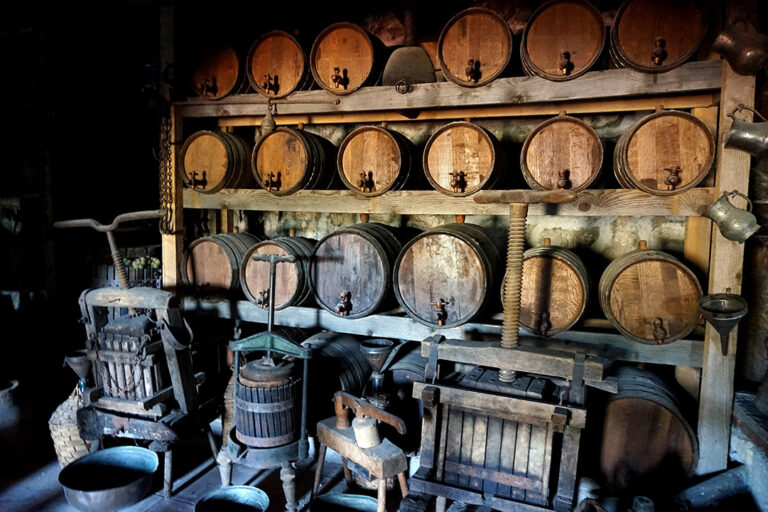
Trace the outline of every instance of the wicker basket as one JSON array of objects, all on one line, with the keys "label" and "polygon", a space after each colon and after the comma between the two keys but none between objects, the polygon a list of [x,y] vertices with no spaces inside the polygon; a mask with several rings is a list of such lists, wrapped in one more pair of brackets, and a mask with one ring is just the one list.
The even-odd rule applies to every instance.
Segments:
[{"label": "wicker basket", "polygon": [[68,398],[57,407],[49,420],[49,428],[59,464],[63,467],[89,453],[88,445],[81,439],[77,425],[77,411],[82,405],[82,399],[75,388]]}]

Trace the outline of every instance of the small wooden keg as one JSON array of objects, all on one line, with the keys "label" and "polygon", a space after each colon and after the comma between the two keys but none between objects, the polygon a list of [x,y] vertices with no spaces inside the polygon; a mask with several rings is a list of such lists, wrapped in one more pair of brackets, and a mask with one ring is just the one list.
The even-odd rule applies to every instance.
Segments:
[{"label": "small wooden keg", "polygon": [[310,53],[310,68],[315,82],[328,92],[337,95],[347,95],[366,85],[374,85],[379,80],[383,61],[382,57],[383,45],[377,38],[357,25],[350,23],[336,23],[322,31],[315,40]]},{"label": "small wooden keg", "polygon": [[704,179],[710,170],[714,161],[715,143],[712,133],[702,121],[690,114],[678,111],[659,111],[634,123],[618,140],[614,152],[614,172],[619,183],[625,188],[635,188],[656,195],[664,196],[677,194],[695,186]]},{"label": "small wooden keg", "polygon": [[200,47],[193,65],[191,80],[192,89],[199,97],[209,100],[218,100],[238,92],[242,86],[243,80],[243,68],[239,55],[231,46],[220,44],[215,44]]},{"label": "small wooden keg", "polygon": [[249,81],[254,90],[265,96],[272,98],[282,98],[297,90],[303,89],[309,86],[311,79],[308,69],[306,56],[299,42],[291,35],[282,31],[272,31],[261,36],[254,42],[249,51],[246,61],[246,73]]},{"label": "small wooden keg", "polygon": [[482,227],[471,224],[448,224],[428,230],[409,242],[400,253],[395,266],[394,282],[396,298],[408,315],[423,324],[433,327],[454,327],[470,321],[483,311],[489,300],[491,290],[495,290],[498,282],[498,269],[502,268],[499,247]]},{"label": "small wooden keg", "polygon": [[[589,280],[587,271],[581,259],[570,250],[550,245],[549,239],[544,239],[544,246],[529,249],[523,255],[523,280],[521,298],[520,323],[528,329],[541,335],[553,335],[568,329],[578,322],[585,310],[589,294]],[[502,286],[502,301],[504,287]]]},{"label": "small wooden keg", "polygon": [[346,318],[360,318],[373,313],[390,301],[392,282],[392,268],[402,245],[395,235],[393,228],[380,224],[369,223],[350,226],[336,231],[328,235],[318,243],[310,260],[310,284],[316,300],[322,308]]},{"label": "small wooden keg", "polygon": [[330,186],[334,177],[332,166],[332,154],[327,154],[331,146],[329,142],[314,134],[305,131],[284,127],[279,127],[264,137],[259,139],[252,153],[251,164],[252,173],[259,185],[263,188],[278,196],[290,195],[301,189],[324,189]]},{"label": "small wooden keg", "polygon": [[239,136],[230,133],[204,130],[195,133],[185,140],[179,154],[179,171],[183,184],[201,193],[215,193],[224,188],[247,188],[253,184],[253,178],[248,169],[248,156],[251,150],[247,142]]},{"label": "small wooden keg", "polygon": [[345,138],[340,147],[337,158],[337,167],[340,178],[347,188],[360,195],[370,197],[381,195],[390,190],[399,190],[405,185],[411,175],[414,146],[407,138],[400,134],[382,127],[364,126],[353,131]]},{"label": "small wooden keg", "polygon": [[[253,303],[267,309],[269,301],[274,301],[274,310],[281,310],[290,306],[303,305],[312,294],[308,284],[309,264],[309,258],[315,245],[316,241],[300,237],[279,237],[271,240],[267,240],[257,243],[246,252],[240,268],[240,283],[246,297]],[[275,290],[269,290],[270,272],[270,266],[268,262],[252,260],[254,254],[277,254],[283,256],[291,255],[296,257],[296,263],[281,263],[276,266],[275,275]]]},{"label": "small wooden keg", "polygon": [[504,171],[506,164],[506,157],[497,139],[487,130],[475,124],[465,121],[449,123],[437,130],[429,139],[423,152],[423,165],[426,176],[432,186],[440,192],[450,196],[468,196],[480,190],[492,187]]},{"label": "small wooden keg", "polygon": [[508,67],[513,51],[513,43],[512,34],[505,20],[495,12],[484,8],[469,8],[459,13],[451,19],[443,29],[438,40],[437,53],[441,69],[445,77],[459,85],[469,87],[476,87],[484,85],[495,79]]},{"label": "small wooden keg", "polygon": [[595,180],[601,169],[603,157],[603,148],[601,140],[595,131],[583,121],[569,116],[561,115],[542,122],[526,139],[520,157],[520,166],[526,182],[535,190],[549,190],[564,189],[578,191],[585,189]]},{"label": "small wooden keg", "polygon": [[601,13],[591,4],[584,0],[554,0],[539,7],[530,17],[524,30],[520,47],[521,59],[524,71],[529,75],[537,75],[552,81],[563,81],[573,79],[587,72],[599,58],[605,43],[605,28]]},{"label": "small wooden keg", "polygon": [[626,0],[617,12],[610,35],[610,56],[616,65],[650,73],[664,72],[672,69],[684,63],[693,56],[698,49],[707,31],[707,21],[705,12],[698,0]]},{"label": "small wooden keg", "polygon": [[645,241],[641,241],[640,248],[612,261],[602,275],[599,285],[599,300],[603,312],[616,329],[633,341],[649,344],[659,344],[672,342],[681,339],[692,331],[701,319],[697,301],[703,296],[699,281],[690,269],[671,255],[660,251],[648,250]]},{"label": "small wooden keg", "polygon": [[240,287],[240,266],[246,252],[255,244],[259,242],[259,238],[248,233],[229,233],[200,238],[192,242],[184,254],[181,263],[181,275],[183,283],[205,293],[219,294],[232,292]]},{"label": "small wooden keg", "polygon": [[600,454],[600,468],[605,479],[613,488],[628,492],[658,491],[660,487],[670,489],[684,482],[694,471],[698,458],[698,441],[693,429],[683,413],[680,401],[670,387],[652,372],[633,367],[621,367],[617,374],[618,393],[611,397],[606,407]]}]

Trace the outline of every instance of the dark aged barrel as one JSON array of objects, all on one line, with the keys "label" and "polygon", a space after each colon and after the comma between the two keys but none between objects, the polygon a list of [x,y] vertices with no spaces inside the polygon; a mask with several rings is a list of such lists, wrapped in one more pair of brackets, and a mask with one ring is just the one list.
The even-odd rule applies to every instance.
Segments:
[{"label": "dark aged barrel", "polygon": [[254,148],[251,161],[252,174],[260,186],[278,196],[290,195],[301,189],[327,189],[333,181],[332,154],[327,154],[331,144],[317,135],[302,130],[280,127],[259,140]]},{"label": "dark aged barrel", "polygon": [[186,186],[202,193],[214,193],[224,188],[247,188],[253,184],[253,178],[248,169],[248,160],[250,152],[250,148],[247,142],[239,136],[229,133],[203,130],[195,133],[186,139],[180,151],[179,158],[179,171],[181,179]]},{"label": "dark aged barrel", "polygon": [[552,81],[563,81],[573,79],[587,72],[599,58],[605,43],[605,28],[601,13],[591,4],[583,0],[555,0],[542,5],[529,19],[524,30],[520,50],[523,68],[527,75],[537,75]]},{"label": "dark aged barrel", "polygon": [[559,247],[549,245],[549,239],[544,239],[544,246],[528,249],[523,256],[523,280],[521,300],[520,323],[532,331],[542,335],[552,335],[570,328],[581,318],[586,307],[589,294],[589,280],[587,271],[581,259],[572,251]]},{"label": "dark aged barrel", "polygon": [[624,255],[611,262],[602,275],[599,285],[600,305],[605,315],[620,332],[634,341],[650,344],[668,343],[681,339],[693,330],[700,320],[698,301],[703,294],[698,280],[691,270],[674,257],[664,252],[646,249],[645,241],[641,241],[640,249]]},{"label": "dark aged barrel", "polygon": [[311,81],[305,54],[299,42],[291,35],[282,31],[272,31],[261,36],[254,42],[249,51],[246,61],[246,73],[251,86],[262,95],[273,98],[282,98],[293,92],[307,87]]},{"label": "dark aged barrel", "polygon": [[243,79],[243,68],[238,53],[230,46],[222,44],[213,44],[200,47],[192,68],[191,87],[199,97],[209,100],[219,100],[231,94],[238,92],[242,85]]},{"label": "dark aged barrel", "polygon": [[695,0],[627,0],[619,9],[614,20],[610,38],[611,42],[610,51],[611,58],[617,65],[651,73],[668,71],[684,63],[694,55],[707,31],[707,21],[700,3]]},{"label": "dark aged barrel", "polygon": [[424,150],[423,165],[426,176],[432,186],[442,193],[452,196],[467,196],[479,190],[491,187],[505,170],[506,157],[498,141],[488,130],[469,122],[454,122],[441,127],[429,139]]},{"label": "dark aged barrel", "polygon": [[[253,303],[267,309],[269,301],[274,301],[276,311],[292,306],[304,304],[311,296],[311,291],[308,284],[309,266],[309,259],[317,241],[299,237],[279,237],[271,240],[267,240],[257,243],[246,252],[240,268],[240,283],[246,297]],[[257,261],[252,260],[254,254],[268,255],[273,254],[284,256],[292,255],[296,257],[296,263],[281,263],[276,266],[275,275],[275,290],[269,290],[270,272],[269,262]]]},{"label": "dark aged barrel", "polygon": [[703,122],[694,116],[681,111],[660,111],[636,121],[618,140],[614,152],[614,169],[617,180],[624,188],[636,188],[655,195],[673,195],[692,188],[704,179],[712,167],[715,151],[715,141],[711,132]]},{"label": "dark aged barrel", "polygon": [[472,224],[448,224],[428,230],[410,241],[402,250],[395,265],[394,285],[397,299],[408,315],[421,323],[433,327],[452,327],[466,323],[482,312],[488,302],[491,290],[496,290],[498,271],[502,267],[499,248],[483,228]]},{"label": "dark aged barrel", "polygon": [[239,381],[235,381],[234,415],[235,433],[238,440],[246,445],[258,448],[269,448],[288,444],[298,439],[300,423],[300,410],[301,378],[294,376],[294,363],[283,361],[274,366],[264,364],[259,361],[250,361],[240,370]]},{"label": "dark aged barrel", "polygon": [[399,190],[405,185],[411,175],[415,150],[414,146],[407,138],[400,134],[382,127],[364,126],[353,131],[345,138],[340,147],[337,158],[337,168],[339,175],[345,186],[357,194],[370,197],[380,195],[390,190]]},{"label": "dark aged barrel", "polygon": [[485,85],[500,75],[508,66],[513,50],[512,34],[505,20],[495,12],[484,8],[470,8],[459,13],[451,19],[443,29],[439,37],[437,51],[441,69],[445,77],[461,86],[474,87]]},{"label": "dark aged barrel", "polygon": [[520,164],[523,175],[527,183],[535,190],[546,190],[565,189],[579,191],[589,186],[599,174],[603,158],[603,148],[601,140],[595,131],[583,121],[569,116],[561,115],[543,122],[528,136],[521,151]]},{"label": "dark aged barrel", "polygon": [[641,492],[661,487],[672,488],[683,481],[694,471],[698,457],[698,443],[695,433],[681,410],[681,403],[668,385],[650,371],[624,366],[618,372],[618,393],[612,396],[606,407],[600,455],[600,468],[607,482],[614,488],[628,492]]},{"label": "dark aged barrel", "polygon": [[337,95],[349,94],[365,85],[374,85],[379,80],[380,70],[384,63],[382,58],[383,44],[374,36],[353,23],[336,23],[322,31],[315,40],[310,53],[310,68],[315,81],[325,90]]},{"label": "dark aged barrel", "polygon": [[359,318],[373,313],[388,302],[391,296],[391,285],[392,268],[402,245],[394,234],[394,229],[381,224],[371,223],[350,226],[336,231],[323,238],[317,245],[311,258],[310,269],[310,284],[317,302],[323,308],[346,318]]},{"label": "dark aged barrel", "polygon": [[182,258],[181,267],[181,276],[185,285],[192,286],[206,293],[229,293],[240,287],[239,273],[240,265],[245,254],[255,243],[259,242],[259,237],[246,233],[231,233],[229,234],[217,234],[212,236],[200,238],[192,242]]}]

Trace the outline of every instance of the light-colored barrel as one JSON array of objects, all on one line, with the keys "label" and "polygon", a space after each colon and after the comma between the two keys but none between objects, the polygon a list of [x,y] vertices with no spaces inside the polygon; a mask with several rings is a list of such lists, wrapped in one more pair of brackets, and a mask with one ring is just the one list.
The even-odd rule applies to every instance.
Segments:
[{"label": "light-colored barrel", "polygon": [[246,74],[253,89],[265,96],[272,98],[282,98],[297,90],[306,89],[311,83],[311,76],[308,70],[307,59],[301,45],[291,34],[281,31],[271,31],[258,38],[250,48],[246,61]]},{"label": "light-colored barrel", "polygon": [[201,98],[208,100],[219,100],[240,91],[243,83],[243,68],[240,57],[234,48],[225,44],[213,44],[209,45],[202,45],[198,50],[193,66],[191,77],[191,86],[194,92]]},{"label": "light-colored barrel", "polygon": [[214,193],[226,188],[247,188],[253,185],[253,178],[248,169],[248,161],[251,150],[249,144],[239,136],[224,132],[203,130],[196,132],[186,139],[179,153],[179,173],[184,185],[201,193]]},{"label": "light-colored barrel", "polygon": [[255,244],[259,242],[259,238],[248,233],[229,233],[200,238],[192,242],[184,254],[181,263],[181,275],[183,283],[205,293],[221,294],[231,293],[240,287],[240,265],[246,252]]}]

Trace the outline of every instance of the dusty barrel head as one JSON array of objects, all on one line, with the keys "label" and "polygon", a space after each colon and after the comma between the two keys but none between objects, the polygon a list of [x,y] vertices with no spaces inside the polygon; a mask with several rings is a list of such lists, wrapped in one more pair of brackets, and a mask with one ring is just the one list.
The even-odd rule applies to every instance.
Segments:
[{"label": "dusty barrel head", "polygon": [[610,56],[617,65],[644,72],[653,73],[668,71],[684,63],[692,57],[698,49],[707,31],[707,18],[701,3],[696,0],[627,0],[619,9],[615,17],[610,37]]},{"label": "dusty barrel head", "polygon": [[602,15],[592,4],[582,0],[555,0],[542,5],[529,19],[524,30],[520,50],[523,67],[526,74],[540,76],[549,80],[562,81],[573,79],[587,72],[600,57],[605,43],[605,30]]},{"label": "dusty barrel head", "polygon": [[441,69],[445,77],[459,85],[469,87],[476,87],[484,85],[498,77],[507,67],[510,61],[513,49],[512,34],[505,20],[495,12],[484,8],[470,8],[459,13],[451,19],[443,29],[439,37],[437,51]]},{"label": "dusty barrel head", "polygon": [[614,152],[614,174],[623,188],[635,188],[656,195],[674,195],[694,187],[704,179],[713,165],[715,153],[715,142],[712,133],[704,123],[693,115],[683,112],[670,110],[658,112],[643,118],[634,123],[618,140]]},{"label": "dusty barrel head", "polygon": [[215,193],[224,188],[246,188],[252,185],[253,179],[248,169],[248,156],[250,148],[247,142],[238,136],[230,133],[203,130],[195,133],[186,139],[180,151],[178,171],[184,185],[201,193]]},{"label": "dusty barrel head", "polygon": [[426,176],[431,185],[440,192],[452,196],[468,196],[479,190],[489,188],[498,180],[506,165],[506,157],[497,139],[487,130],[473,123],[461,121],[448,124],[437,130],[429,139],[423,152],[423,165]]},{"label": "dusty barrel head", "polygon": [[306,87],[309,75],[306,56],[299,42],[292,35],[282,31],[272,31],[261,36],[254,42],[249,51],[246,61],[246,73],[252,87],[262,95],[272,98],[281,98]]},{"label": "dusty barrel head", "polygon": [[501,266],[499,248],[483,228],[472,224],[449,224],[428,230],[410,241],[402,250],[395,266],[394,282],[396,298],[408,315],[421,323],[433,327],[453,327],[470,321],[483,311],[489,301],[491,290],[495,290],[497,278],[495,273]]},{"label": "dusty barrel head", "polygon": [[315,40],[310,53],[310,68],[315,82],[328,92],[338,95],[350,94],[364,85],[374,85],[379,78],[383,44],[375,37],[357,25],[350,23],[336,23],[323,30]]},{"label": "dusty barrel head", "polygon": [[552,190],[561,189],[579,191],[588,187],[597,177],[601,169],[603,158],[603,145],[597,133],[588,125],[577,118],[562,115],[543,122],[530,134],[524,143],[520,158],[520,166],[526,181],[534,190]]},{"label": "dusty barrel head", "polygon": [[248,233],[229,233],[200,238],[192,242],[189,247],[184,253],[181,264],[181,275],[183,283],[202,293],[215,295],[231,293],[240,286],[240,266],[245,254],[255,244],[259,242],[259,238]]},{"label": "dusty barrel head", "polygon": [[231,46],[223,44],[212,44],[199,47],[195,58],[191,74],[191,87],[199,97],[209,100],[219,100],[231,94],[238,92],[242,85],[243,79],[243,67],[237,51]]}]

